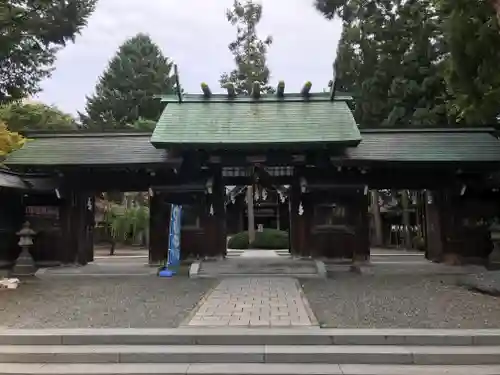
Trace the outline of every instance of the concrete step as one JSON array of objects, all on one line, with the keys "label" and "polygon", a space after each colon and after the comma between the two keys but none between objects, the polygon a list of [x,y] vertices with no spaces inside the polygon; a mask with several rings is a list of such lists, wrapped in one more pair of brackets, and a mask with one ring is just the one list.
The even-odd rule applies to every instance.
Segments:
[{"label": "concrete step", "polygon": [[318,269],[314,260],[306,259],[289,259],[285,257],[255,258],[241,256],[234,258],[229,258],[218,261],[202,261],[199,268],[198,273],[198,277],[210,277],[233,276],[249,275],[254,276],[258,275],[312,277],[318,277]]},{"label": "concrete step", "polygon": [[365,365],[343,364],[336,365],[328,364],[249,364],[245,363],[233,364],[153,364],[147,363],[125,364],[28,364],[3,363],[0,369],[0,375],[26,374],[43,375],[140,375],[144,374],[153,375],[165,374],[170,375],[341,375],[449,375],[500,375],[500,366],[496,365],[474,366],[426,366],[404,365]]},{"label": "concrete step", "polygon": [[397,345],[418,346],[422,345],[441,346],[500,346],[500,329],[481,329],[477,330],[461,329],[321,329],[316,327],[284,328],[188,328],[154,329],[114,328],[82,329],[0,329],[0,345],[291,345]]},{"label": "concrete step", "polygon": [[101,345],[97,346],[83,345],[55,345],[51,346],[39,345],[10,345],[0,347],[0,362],[5,363],[283,363],[348,364],[390,364],[423,365],[500,365],[500,346],[457,346],[453,347],[439,346],[346,346],[342,345],[310,346],[295,345],[291,346],[265,346],[256,345],[250,346],[236,345],[230,346],[206,345],[159,345],[155,346],[143,345]]},{"label": "concrete step", "polygon": [[[231,259],[237,258],[241,257],[246,259],[251,258],[257,258],[261,257],[266,258],[272,257],[267,254],[271,253],[275,256],[278,256],[284,258],[291,258],[291,255],[288,249],[270,250],[256,250],[234,249],[227,249],[226,258]],[[249,252],[251,254],[249,257]]]}]

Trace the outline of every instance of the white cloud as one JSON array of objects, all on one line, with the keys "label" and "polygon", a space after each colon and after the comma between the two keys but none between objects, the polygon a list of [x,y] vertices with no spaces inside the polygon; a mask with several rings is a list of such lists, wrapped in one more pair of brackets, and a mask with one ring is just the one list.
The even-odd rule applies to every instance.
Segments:
[{"label": "white cloud", "polygon": [[[40,100],[56,105],[66,111],[74,113],[84,108],[85,96],[92,93],[98,77],[106,67],[109,60],[123,41],[139,32],[148,33],[164,52],[178,64],[182,83],[187,92],[198,92],[201,81],[209,83],[213,91],[217,91],[219,75],[223,72],[233,68],[233,60],[226,46],[235,37],[235,29],[225,19],[225,10],[232,4],[231,0],[100,0],[95,12],[89,20],[88,25],[73,45],[69,45],[59,53],[55,71],[52,78],[43,83],[43,91],[39,96]],[[260,36],[273,35],[274,42],[269,51],[268,61],[272,72],[272,81],[285,80],[288,91],[298,91],[305,80],[310,80],[316,90],[323,90],[332,75],[332,64],[340,31],[340,24],[326,20],[312,7],[312,0],[263,0],[263,18],[258,30]]]}]

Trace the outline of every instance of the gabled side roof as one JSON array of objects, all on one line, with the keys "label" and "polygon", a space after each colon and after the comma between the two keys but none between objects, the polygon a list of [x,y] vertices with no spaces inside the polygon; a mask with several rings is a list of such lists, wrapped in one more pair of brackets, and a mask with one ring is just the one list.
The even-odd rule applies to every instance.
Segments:
[{"label": "gabled side roof", "polygon": [[448,129],[387,129],[361,130],[362,140],[357,147],[347,149],[342,159],[362,161],[399,162],[500,162],[500,142],[494,134],[494,129],[488,128],[464,129]]},{"label": "gabled side roof", "polygon": [[[357,147],[347,147],[344,152],[332,157],[332,160],[347,163],[362,164],[366,162],[441,163],[476,163],[487,162],[500,164],[500,142],[495,135],[493,129],[463,129],[391,129],[361,130],[362,140]],[[29,134],[30,141],[21,149],[11,153],[4,163],[14,169],[18,167],[97,166],[137,166],[142,165],[161,166],[167,163],[177,163],[181,160],[168,154],[168,151],[154,148],[150,141],[151,133],[101,133],[71,132],[73,133]],[[20,186],[16,174],[8,171],[0,171],[0,186]]]},{"label": "gabled side roof", "polygon": [[20,174],[12,171],[4,170],[0,170],[0,188],[6,188],[19,190],[32,191],[49,191],[53,190],[58,187],[57,181],[49,177],[41,175],[24,174]]},{"label": "gabled side roof", "polygon": [[62,133],[35,133],[27,134],[29,140],[23,148],[12,153],[4,164],[12,166],[67,166],[84,165],[93,166],[116,165],[130,165],[160,163],[164,163],[170,160],[167,151],[155,149],[150,142],[151,133],[118,133],[114,132],[104,133],[91,133],[84,131]]},{"label": "gabled side roof", "polygon": [[275,147],[298,148],[335,145],[356,146],[361,139],[360,134],[345,97],[339,97],[332,101],[329,93],[313,94],[306,98],[296,94],[288,94],[283,98],[271,96],[254,99],[250,97],[240,97],[232,98],[222,95],[214,95],[208,99],[200,95],[185,95],[181,102],[174,98],[163,98],[167,104],[150,141],[158,148],[165,148],[170,146],[228,149],[235,149],[249,147]]},{"label": "gabled side roof", "polygon": [[26,189],[27,187],[23,180],[18,175],[4,170],[0,170],[0,187],[3,188],[22,189]]}]

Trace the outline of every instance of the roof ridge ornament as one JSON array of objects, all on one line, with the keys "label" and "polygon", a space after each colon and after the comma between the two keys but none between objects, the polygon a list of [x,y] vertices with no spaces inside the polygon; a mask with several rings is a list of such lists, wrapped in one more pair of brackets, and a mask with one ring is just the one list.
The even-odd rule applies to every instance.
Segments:
[{"label": "roof ridge ornament", "polygon": [[303,86],[301,91],[301,95],[306,98],[309,97],[311,88],[312,87],[312,83],[309,81],[307,81]]},{"label": "roof ridge ornament", "polygon": [[279,81],[276,92],[276,94],[279,98],[283,98],[285,94],[285,83],[282,79],[281,81]]},{"label": "roof ridge ornament", "polygon": [[224,88],[226,88],[228,97],[230,98],[234,98],[236,97],[236,93],[234,85],[232,82],[227,82],[229,83],[226,83]]},{"label": "roof ridge ornament", "polygon": [[251,97],[254,99],[259,99],[261,96],[261,86],[259,81],[254,81],[253,84],[252,88]]},{"label": "roof ridge ornament", "polygon": [[207,83],[203,82],[201,83],[201,87],[204,97],[206,98],[210,98],[212,95],[212,93]]}]

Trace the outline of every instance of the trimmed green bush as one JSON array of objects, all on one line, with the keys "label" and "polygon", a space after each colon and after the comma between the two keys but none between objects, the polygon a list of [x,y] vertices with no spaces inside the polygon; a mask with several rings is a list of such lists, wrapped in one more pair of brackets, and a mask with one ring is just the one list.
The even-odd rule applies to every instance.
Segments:
[{"label": "trimmed green bush", "polygon": [[246,249],[249,247],[248,244],[248,233],[249,232],[245,231],[236,234],[232,236],[228,242],[228,243],[227,247],[231,249]]},{"label": "trimmed green bush", "polygon": [[426,249],[426,244],[425,239],[421,236],[415,236],[413,239],[413,247],[418,250],[421,251],[425,251]]},{"label": "trimmed green bush", "polygon": [[[288,232],[274,229],[265,229],[261,232],[256,232],[256,238],[254,242],[250,244],[250,248],[263,249],[289,249],[289,243]],[[248,232],[244,231],[232,236],[228,243],[228,248],[235,249],[245,249],[249,248],[248,241]]]}]

